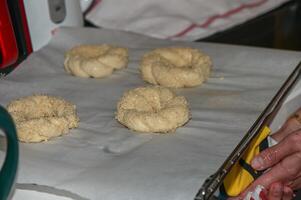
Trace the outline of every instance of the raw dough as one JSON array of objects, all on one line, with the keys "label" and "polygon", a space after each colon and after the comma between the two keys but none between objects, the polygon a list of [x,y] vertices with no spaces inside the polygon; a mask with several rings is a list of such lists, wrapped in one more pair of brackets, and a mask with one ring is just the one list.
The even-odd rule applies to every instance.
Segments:
[{"label": "raw dough", "polygon": [[191,87],[199,85],[206,81],[209,76],[212,65],[212,62],[209,56],[204,54],[200,50],[186,47],[171,47],[167,48],[159,48],[152,51],[144,55],[141,62],[140,66],[140,70],[142,74],[143,79],[148,82],[154,84],[170,87],[180,88],[181,87]]},{"label": "raw dough", "polygon": [[64,65],[67,72],[76,76],[88,78],[90,77],[95,78],[100,78],[111,75],[115,69],[119,69],[127,67],[128,61],[128,51],[126,48],[116,47],[104,44],[105,45],[82,45],[74,47],[66,52]]},{"label": "raw dough", "polygon": [[116,119],[122,124],[128,127],[129,129],[140,132],[155,132],[162,133],[173,132],[177,128],[183,125],[188,121],[190,117],[190,113],[188,103],[184,96],[176,96],[170,89],[162,87],[154,86],[152,87],[141,87],[127,91],[123,96],[119,102],[117,108]]},{"label": "raw dough", "polygon": [[18,138],[21,142],[39,142],[46,141],[51,138],[60,136],[64,134],[68,133],[69,129],[74,128],[78,126],[79,119],[76,114],[76,107],[71,103],[60,98],[44,95],[34,95],[21,98],[13,101],[8,104],[7,109],[12,116],[16,125],[17,130]]}]

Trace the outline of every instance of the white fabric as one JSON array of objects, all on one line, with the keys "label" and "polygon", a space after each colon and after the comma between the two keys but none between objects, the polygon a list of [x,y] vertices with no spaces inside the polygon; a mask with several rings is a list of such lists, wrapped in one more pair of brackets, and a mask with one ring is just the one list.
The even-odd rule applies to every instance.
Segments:
[{"label": "white fabric", "polygon": [[[40,144],[20,144],[20,165],[15,187],[17,192],[12,200],[48,199],[54,194],[62,199],[123,200],[165,200],[169,199],[176,200],[193,199],[205,179],[216,171],[256,119],[297,63],[301,53],[297,52],[204,43],[185,43],[154,39],[138,35],[100,29],[63,28],[58,30],[50,44],[29,56],[16,70],[0,81],[0,105],[7,105],[9,101],[23,96],[39,93],[59,96],[76,104],[80,119],[79,128],[71,131],[68,135]],[[189,101],[193,118],[183,127],[178,129],[174,134],[168,135],[136,134],[119,124],[114,118],[117,102],[125,90],[148,84],[142,81],[138,68],[141,56],[154,48],[172,45],[190,46],[201,49],[212,57],[214,65],[212,74],[207,83],[199,87],[174,90],[180,95],[184,95]],[[101,44],[103,43],[113,44],[128,47],[130,59],[128,68],[115,72],[112,76],[102,79],[88,79],[71,76],[63,70],[64,51],[78,44]],[[0,160],[4,157],[3,149],[0,149]]]},{"label": "white fabric", "polygon": [[250,192],[249,191],[244,199],[245,200],[264,200],[260,197],[260,193],[263,192],[264,188],[263,186],[259,185],[253,190],[255,191]]},{"label": "white fabric", "polygon": [[[290,0],[184,0],[132,0],[113,1],[111,0],[96,0],[97,4],[87,15],[86,18],[95,25],[106,28],[129,31],[146,35],[158,38],[168,38],[178,40],[186,40],[190,41],[203,38],[217,32],[222,31],[239,24],[254,18],[275,8]],[[188,30],[186,34],[178,34],[185,31]]]},{"label": "white fabric", "polygon": [[267,141],[268,139],[268,146],[271,147],[277,144],[278,142],[274,139],[272,137],[268,136]]}]

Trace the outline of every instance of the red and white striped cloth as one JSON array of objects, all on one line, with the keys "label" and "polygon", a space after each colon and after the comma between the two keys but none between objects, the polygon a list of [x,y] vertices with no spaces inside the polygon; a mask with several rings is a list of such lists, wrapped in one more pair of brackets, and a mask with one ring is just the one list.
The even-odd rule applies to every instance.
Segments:
[{"label": "red and white striped cloth", "polygon": [[86,19],[96,25],[105,28],[128,31],[142,34],[158,38],[166,39],[185,40],[191,41],[205,37],[224,30],[247,21],[273,9],[290,0],[184,0],[124,0],[120,1],[112,0],[95,0],[93,5],[86,15]]}]

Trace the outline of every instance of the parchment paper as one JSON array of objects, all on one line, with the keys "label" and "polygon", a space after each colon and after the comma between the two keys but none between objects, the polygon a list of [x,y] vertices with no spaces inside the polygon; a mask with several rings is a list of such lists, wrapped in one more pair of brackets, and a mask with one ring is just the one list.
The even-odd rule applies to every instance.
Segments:
[{"label": "parchment paper", "polygon": [[[189,43],[175,42],[153,39],[143,36],[115,31],[94,29],[62,28],[56,32],[50,44],[30,56],[13,72],[1,80],[0,89],[0,104],[7,105],[9,101],[23,96],[42,93],[62,97],[76,104],[80,121],[79,128],[71,130],[70,134],[39,144],[28,144],[20,143],[20,164],[13,199],[72,199],[139,200],[143,199],[170,200],[192,200],[206,177],[214,173],[240,140],[296,65],[301,57],[301,52],[280,51],[265,49],[204,43]],[[177,129],[175,133],[167,135],[137,134],[120,125],[114,118],[117,102],[125,90],[148,84],[142,81],[138,69],[139,60],[143,54],[154,48],[173,45],[190,46],[201,49],[212,57],[214,65],[211,77],[205,85],[199,87],[174,90],[180,95],[184,95],[189,101],[192,114],[192,118],[184,127]],[[108,78],[100,79],[87,79],[71,76],[63,71],[64,51],[77,44],[99,44],[103,43],[114,44],[129,48],[130,62],[127,69],[118,71]],[[2,160],[4,155],[3,148],[0,152]]]}]

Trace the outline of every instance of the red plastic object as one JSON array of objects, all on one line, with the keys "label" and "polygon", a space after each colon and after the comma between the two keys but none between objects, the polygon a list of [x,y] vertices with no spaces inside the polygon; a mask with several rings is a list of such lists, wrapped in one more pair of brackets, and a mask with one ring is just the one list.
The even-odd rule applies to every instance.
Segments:
[{"label": "red plastic object", "polygon": [[0,1],[0,68],[4,68],[16,62],[18,58],[18,48],[11,20],[9,13],[8,7],[6,1],[1,0],[3,1]]},{"label": "red plastic object", "polygon": [[20,9],[22,21],[24,32],[25,39],[26,43],[27,50],[27,54],[31,53],[33,51],[32,46],[31,40],[30,38],[30,34],[29,30],[25,11],[24,4],[23,0],[19,0]]}]

